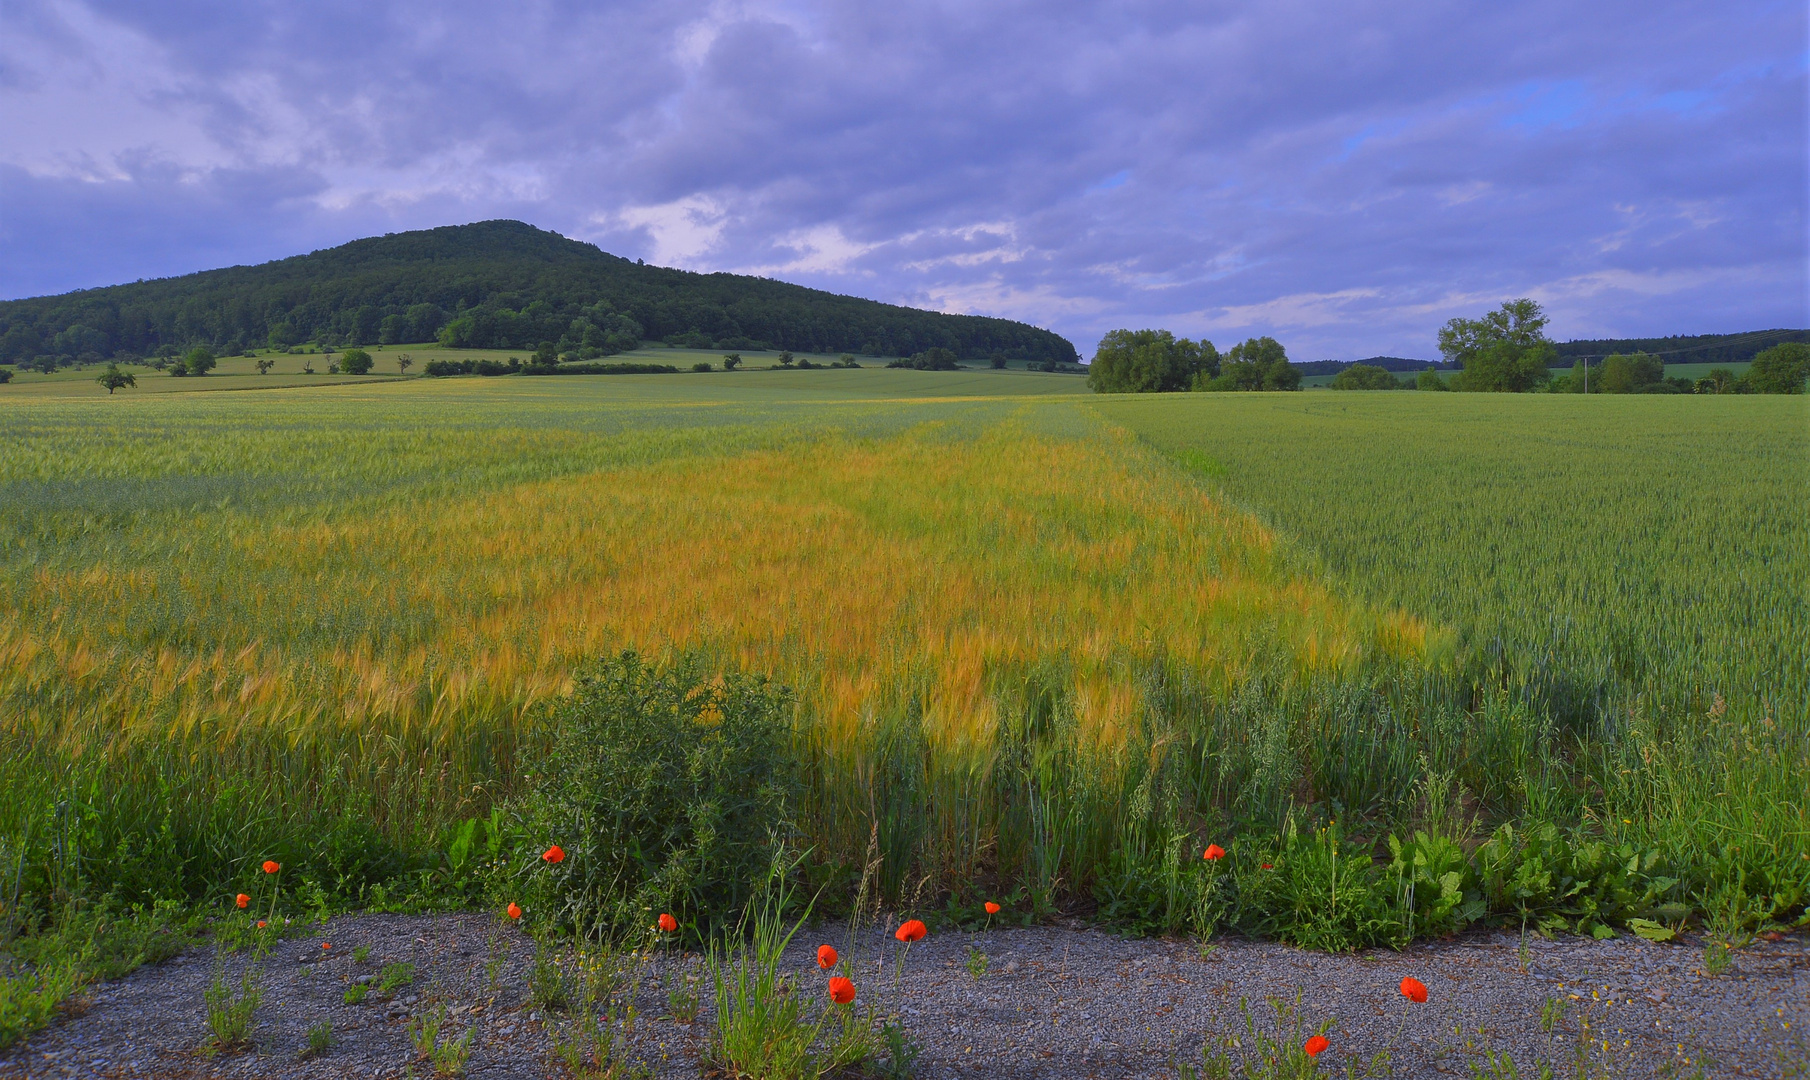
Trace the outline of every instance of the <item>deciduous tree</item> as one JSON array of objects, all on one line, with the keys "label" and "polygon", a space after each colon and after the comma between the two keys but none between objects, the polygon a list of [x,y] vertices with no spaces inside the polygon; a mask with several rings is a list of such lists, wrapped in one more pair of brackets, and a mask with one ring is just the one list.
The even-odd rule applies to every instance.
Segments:
[{"label": "deciduous tree", "polygon": [[136,387],[136,380],[134,375],[121,369],[117,363],[109,363],[107,367],[96,379],[97,383],[107,388],[111,396],[119,387]]},{"label": "deciduous tree", "polygon": [[1176,392],[1194,389],[1220,372],[1220,356],[1211,342],[1175,338],[1170,331],[1149,329],[1134,331],[1122,329],[1109,332],[1101,339],[1088,372],[1088,384],[1095,392],[1110,393]]},{"label": "deciduous tree", "polygon": [[1800,394],[1804,392],[1806,379],[1810,377],[1810,344],[1799,342],[1786,342],[1768,349],[1756,355],[1746,377],[1747,386],[1755,393]]},{"label": "deciduous tree", "polygon": [[1453,318],[1439,331],[1439,347],[1444,356],[1463,365],[1464,370],[1455,381],[1454,389],[1473,391],[1524,392],[1544,385],[1550,378],[1549,364],[1555,353],[1543,330],[1548,321],[1537,302],[1525,298],[1504,302],[1499,309],[1474,320]]}]

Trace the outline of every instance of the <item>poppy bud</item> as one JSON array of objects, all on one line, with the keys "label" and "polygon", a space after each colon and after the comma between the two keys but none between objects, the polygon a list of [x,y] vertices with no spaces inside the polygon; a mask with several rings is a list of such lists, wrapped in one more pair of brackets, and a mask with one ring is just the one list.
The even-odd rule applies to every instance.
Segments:
[{"label": "poppy bud", "polygon": [[826,943],[818,948],[816,955],[820,967],[827,970],[835,967],[839,959],[839,955],[836,949]]},{"label": "poppy bud", "polygon": [[834,1002],[840,1005],[847,1005],[855,999],[856,989],[852,981],[845,977],[839,976],[830,978],[828,986],[829,995]]}]

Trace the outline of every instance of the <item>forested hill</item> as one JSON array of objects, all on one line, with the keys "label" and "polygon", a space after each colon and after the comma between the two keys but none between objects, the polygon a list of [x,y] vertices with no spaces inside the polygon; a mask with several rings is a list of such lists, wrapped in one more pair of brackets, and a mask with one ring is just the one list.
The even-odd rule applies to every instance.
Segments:
[{"label": "forested hill", "polygon": [[1596,359],[1617,354],[1649,353],[1670,364],[1695,363],[1737,363],[1751,360],[1757,353],[1780,343],[1794,341],[1810,341],[1810,330],[1776,329],[1732,334],[1662,337],[1664,338],[1577,340],[1556,344],[1554,349],[1562,361],[1583,358]]},{"label": "forested hill", "polygon": [[93,359],[124,353],[145,355],[203,344],[223,352],[312,341],[335,345],[439,341],[467,347],[533,348],[545,342],[591,357],[632,348],[636,340],[658,340],[700,348],[777,349],[905,357],[938,346],[964,356],[1076,362],[1074,345],[1052,332],[1004,319],[936,313],[835,294],[759,277],[649,267],[517,221],[499,220],[374,237],[275,262],[0,303],[0,361],[24,361],[43,354]]}]

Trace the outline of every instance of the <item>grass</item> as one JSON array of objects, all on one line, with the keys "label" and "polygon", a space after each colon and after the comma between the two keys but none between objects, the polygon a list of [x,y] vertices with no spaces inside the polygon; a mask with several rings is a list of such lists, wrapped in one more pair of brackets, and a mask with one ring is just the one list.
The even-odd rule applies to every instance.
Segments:
[{"label": "grass", "polygon": [[[1098,901],[1153,929],[1267,924],[1248,911],[1260,849],[1301,886],[1276,911],[1329,883],[1377,906],[1312,932],[1344,948],[1399,916],[1396,886],[1368,861],[1389,835],[1429,830],[1423,851],[1490,852],[1491,866],[1429,871],[1417,908],[1449,871],[1463,878],[1456,909],[1529,901],[1518,858],[1562,861],[1571,929],[1727,911],[1743,926],[1800,912],[1810,879],[1810,835],[1800,778],[1809,764],[1804,405],[1795,399],[1433,395],[1180,395],[1158,399],[1080,397],[1077,379],[1030,373],[862,371],[420,380],[263,392],[28,399],[0,387],[0,739],[0,885],[16,927],[81,897],[214,903],[257,888],[261,859],[283,862],[286,907],[458,901],[471,848],[450,838],[521,792],[549,735],[537,723],[583,661],[629,647],[655,657],[681,648],[797,687],[796,728],[809,779],[798,819],[823,882],[849,880],[872,862],[879,891],[895,904],[1020,895],[1020,910]],[[1210,912],[1178,855],[1209,837],[1234,849]],[[1339,834],[1358,858],[1316,861]],[[1518,827],[1493,847],[1477,845],[1503,821]],[[1635,859],[1639,881],[1602,870]]]}]

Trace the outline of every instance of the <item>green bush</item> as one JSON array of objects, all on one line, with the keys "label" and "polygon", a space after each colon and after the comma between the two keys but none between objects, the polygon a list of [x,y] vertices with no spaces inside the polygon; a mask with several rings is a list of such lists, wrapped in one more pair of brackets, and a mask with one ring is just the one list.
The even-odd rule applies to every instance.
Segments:
[{"label": "green bush", "polygon": [[627,651],[579,674],[573,694],[555,705],[549,720],[555,738],[548,766],[538,778],[526,815],[538,845],[558,843],[569,855],[556,867],[533,867],[564,922],[586,935],[609,936],[645,929],[659,912],[672,911],[693,937],[736,921],[791,830],[789,814],[801,773],[790,735],[791,694],[762,678],[733,673],[720,676],[691,655],[653,666]]},{"label": "green bush", "polygon": [[346,373],[354,375],[366,375],[372,370],[373,360],[369,353],[359,348],[352,348],[347,350],[342,354],[339,364],[341,370]]}]

